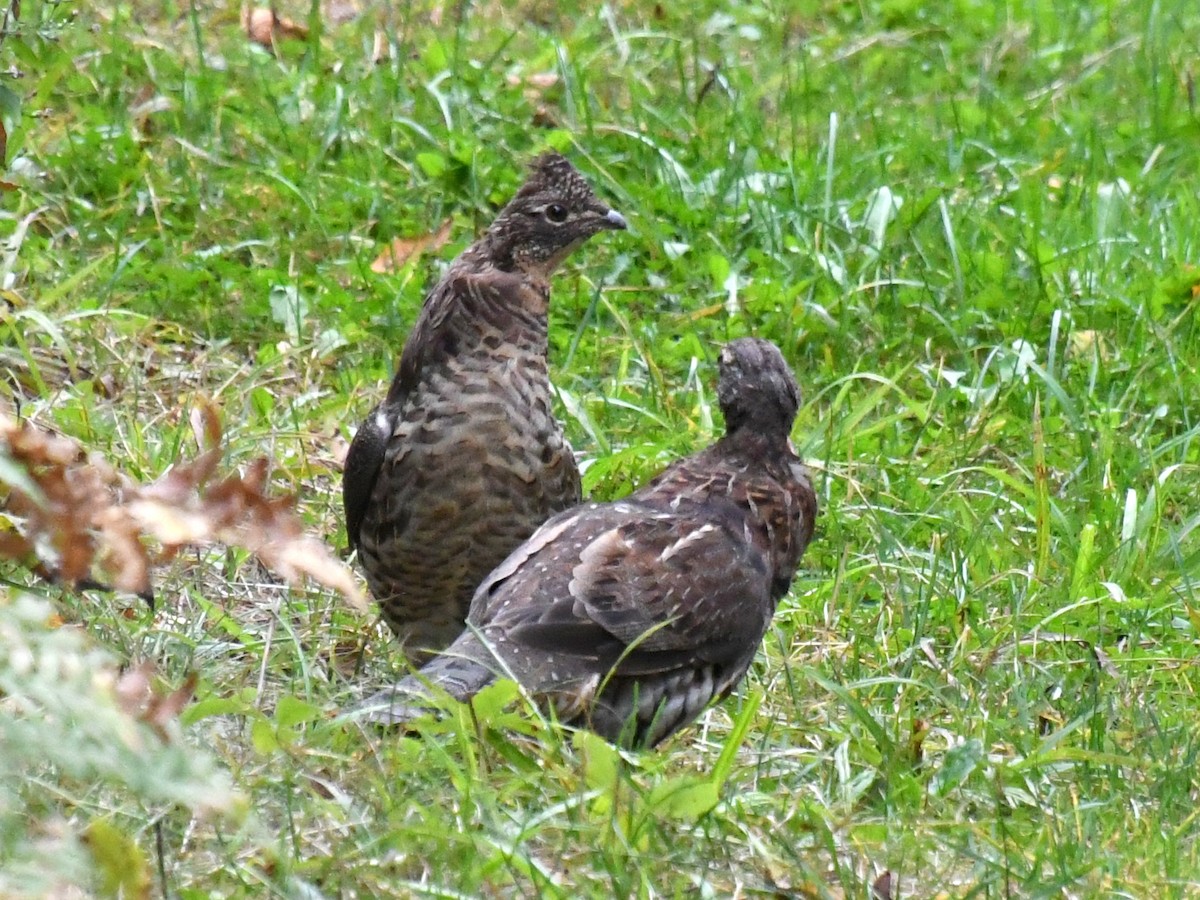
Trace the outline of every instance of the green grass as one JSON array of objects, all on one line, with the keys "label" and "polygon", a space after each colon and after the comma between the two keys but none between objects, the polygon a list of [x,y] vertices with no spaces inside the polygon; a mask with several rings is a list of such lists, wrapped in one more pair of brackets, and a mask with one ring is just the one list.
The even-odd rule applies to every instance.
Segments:
[{"label": "green grass", "polygon": [[[334,440],[346,437],[382,390],[427,286],[518,184],[524,159],[547,144],[565,149],[632,225],[591,242],[554,282],[551,371],[571,403],[560,408],[593,496],[615,497],[712,437],[714,360],[720,343],[751,332],[780,343],[807,393],[793,440],[812,466],[824,507],[817,538],[742,691],[655,753],[627,757],[560,731],[498,694],[476,722],[453,718],[404,739],[346,731],[330,714],[398,665],[383,633],[324,594],[286,593],[239,553],[192,555],[159,576],[159,614],[123,597],[53,595],[60,611],[120,658],[154,658],[175,684],[195,669],[202,681],[183,733],[219,759],[252,810],[245,820],[193,819],[159,800],[104,804],[158,868],[152,823],[161,823],[166,888],[174,896],[717,896],[801,893],[865,898],[877,873],[891,868],[904,896],[1191,896],[1200,890],[1198,652],[1200,553],[1199,114],[1193,99],[1200,15],[1192,0],[682,4],[461,4],[399,3],[267,53],[244,40],[235,5],[78,4],[76,20],[0,50],[24,109],[6,122],[15,191],[4,194],[0,338],[13,374],[1,389],[22,414],[75,436],[142,478],[195,451],[187,411],[200,394],[222,406],[233,461],[270,452],[279,489],[297,492],[312,528],[342,545]],[[451,244],[389,276],[369,264],[391,238],[431,233],[451,217]],[[96,789],[76,784],[49,805],[79,832],[96,816]],[[26,1],[25,28],[72,9]],[[384,28],[393,55],[371,62],[375,27]],[[544,71],[559,77],[548,89],[526,82]],[[303,22],[307,3],[280,10]]]}]

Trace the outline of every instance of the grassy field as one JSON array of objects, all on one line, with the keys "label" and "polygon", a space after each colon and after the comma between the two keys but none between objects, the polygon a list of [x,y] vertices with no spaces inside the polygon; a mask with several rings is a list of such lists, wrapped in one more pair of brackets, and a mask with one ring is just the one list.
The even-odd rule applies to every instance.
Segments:
[{"label": "grassy field", "polygon": [[[0,725],[0,892],[52,893],[68,882],[113,896],[116,858],[140,874],[125,896],[446,897],[868,896],[885,870],[895,897],[1200,896],[1200,503],[1200,109],[1200,9],[1193,0],[877,0],[780,3],[405,3],[352,15],[354,5],[281,4],[279,12],[312,29],[307,39],[280,37],[275,53],[248,41],[233,3],[26,3],[19,38],[0,47],[9,148],[0,247],[0,404],[76,438],[142,480],[197,452],[188,413],[201,396],[222,408],[232,465],[270,453],[276,490],[296,493],[311,529],[342,547],[338,460],[357,421],[381,393],[426,288],[518,185],[524,160],[549,145],[566,151],[631,226],[590,242],[555,280],[550,363],[569,437],[586,463],[585,491],[614,498],[721,430],[713,390],[718,346],[747,333],[778,342],[807,393],[792,440],[811,465],[823,506],[816,539],[743,688],[655,753],[629,756],[541,721],[500,688],[480,708],[399,738],[339,725],[334,713],[400,666],[383,630],[329,593],[288,591],[242,552],[194,553],[157,575],[158,612],[125,595],[61,594],[8,567],[0,600],[11,668],[18,595],[33,592],[87,631],[40,631],[45,607],[24,608],[23,635],[97,666],[152,658],[171,687],[198,672],[197,701],[182,713],[182,739],[151,785],[97,737],[86,767],[71,750],[85,702],[62,714],[43,756]],[[449,241],[380,274],[371,265],[392,240],[429,237],[449,222]],[[233,812],[203,814],[204,791],[229,790]],[[62,881],[40,881],[49,857]]]}]

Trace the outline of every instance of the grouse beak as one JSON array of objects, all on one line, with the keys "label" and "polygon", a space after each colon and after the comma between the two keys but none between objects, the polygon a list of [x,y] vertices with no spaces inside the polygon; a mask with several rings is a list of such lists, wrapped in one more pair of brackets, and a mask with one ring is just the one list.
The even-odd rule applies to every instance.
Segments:
[{"label": "grouse beak", "polygon": [[616,230],[624,230],[628,227],[625,219],[620,213],[613,209],[609,209],[606,214],[601,218],[606,227]]}]

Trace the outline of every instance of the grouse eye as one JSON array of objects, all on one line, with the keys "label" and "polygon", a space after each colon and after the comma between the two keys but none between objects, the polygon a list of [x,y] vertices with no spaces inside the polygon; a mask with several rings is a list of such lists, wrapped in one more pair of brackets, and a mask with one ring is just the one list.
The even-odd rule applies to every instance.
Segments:
[{"label": "grouse eye", "polygon": [[560,223],[565,222],[568,216],[567,209],[562,205],[558,203],[551,203],[545,209],[545,214],[548,220],[554,223]]}]

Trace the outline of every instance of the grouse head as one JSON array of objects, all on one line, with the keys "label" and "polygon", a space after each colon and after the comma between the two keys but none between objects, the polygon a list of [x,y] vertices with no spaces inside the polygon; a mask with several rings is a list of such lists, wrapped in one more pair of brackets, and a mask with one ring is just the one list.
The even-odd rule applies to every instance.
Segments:
[{"label": "grouse head", "polygon": [[800,393],[795,377],[779,350],[773,343],[757,338],[740,338],[725,344],[719,359],[718,401],[726,422],[727,433],[732,434],[743,429],[751,430],[766,437],[786,440],[799,407]]},{"label": "grouse head", "polygon": [[549,152],[538,157],[532,162],[527,180],[498,216],[485,237],[492,263],[505,271],[523,271],[548,277],[564,258],[590,237],[601,231],[627,228],[625,218],[598,199],[585,179],[566,158],[557,153]]}]

